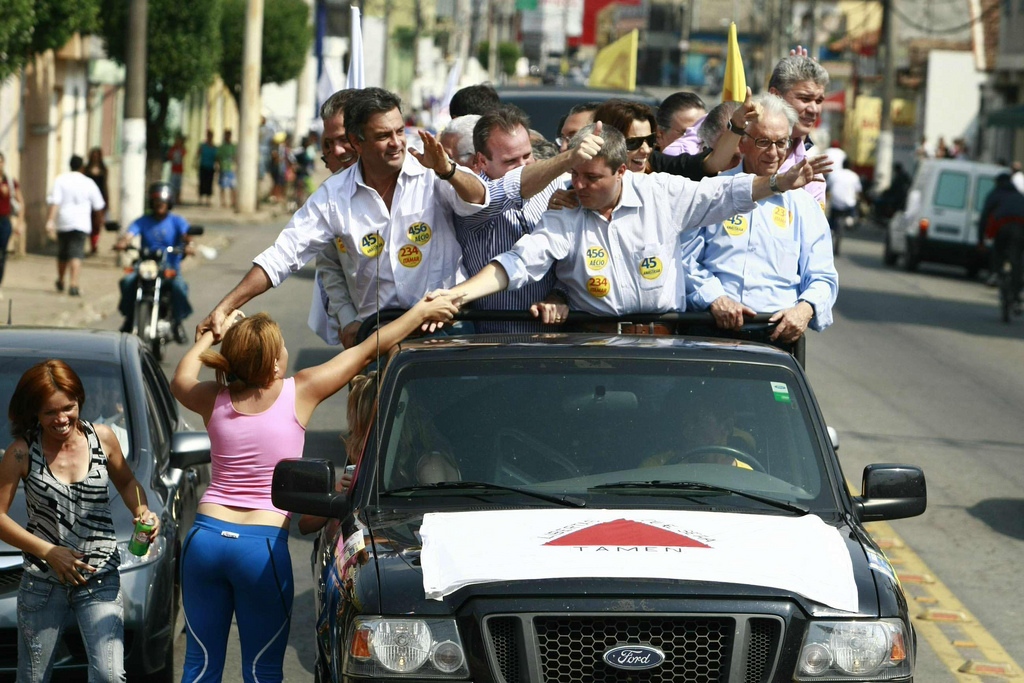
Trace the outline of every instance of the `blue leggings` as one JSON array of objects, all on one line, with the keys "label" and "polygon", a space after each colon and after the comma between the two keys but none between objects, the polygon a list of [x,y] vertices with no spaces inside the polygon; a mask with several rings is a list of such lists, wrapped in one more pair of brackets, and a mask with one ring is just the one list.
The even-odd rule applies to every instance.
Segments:
[{"label": "blue leggings", "polygon": [[290,557],[287,545],[288,530],[269,526],[231,524],[205,515],[198,515],[183,544],[181,565],[182,577],[182,597],[187,629],[187,641],[182,683],[221,682],[232,615],[235,613],[241,647],[243,680],[247,683],[281,682],[283,678],[283,660],[288,640],[294,588]]}]

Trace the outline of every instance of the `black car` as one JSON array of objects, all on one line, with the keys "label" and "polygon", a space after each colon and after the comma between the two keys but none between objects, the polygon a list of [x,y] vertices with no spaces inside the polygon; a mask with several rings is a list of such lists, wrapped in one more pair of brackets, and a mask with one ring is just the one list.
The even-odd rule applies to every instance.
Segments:
[{"label": "black car", "polygon": [[803,371],[790,355],[757,343],[680,337],[561,334],[457,337],[409,342],[392,353],[381,378],[379,406],[350,490],[335,492],[333,466],[325,461],[291,460],[277,465],[273,499],[280,508],[329,517],[315,557],[318,681],[453,680],[492,682],[691,681],[740,682],[913,680],[916,639],[905,596],[891,565],[863,527],[864,522],[919,515],[926,509],[926,488],[922,470],[907,465],[872,465],[865,469],[861,496],[850,494],[834,443]]},{"label": "black car", "polygon": [[[118,538],[125,633],[125,663],[129,681],[174,681],[173,648],[180,599],[178,563],[182,540],[193,522],[202,490],[210,480],[209,465],[193,464],[209,461],[210,442],[206,432],[191,432],[180,414],[161,367],[137,337],[117,332],[17,327],[0,329],[0,396],[8,401],[21,375],[33,364],[52,357],[66,361],[82,379],[87,397],[81,413],[82,419],[109,425],[118,437],[127,460],[140,484],[145,488],[150,509],[160,516],[163,532],[142,558],[126,551],[135,524],[112,484],[110,488],[111,508]],[[22,573],[22,553],[8,544],[0,543],[0,677],[12,677],[17,667],[17,595]],[[55,677],[83,681],[88,668],[77,627],[68,625],[56,652]],[[21,524],[27,524],[24,493],[20,485],[9,515]],[[6,420],[0,428],[0,449],[12,442]]]},{"label": "black car", "polygon": [[613,98],[636,100],[657,109],[659,99],[643,91],[636,92],[572,87],[506,87],[497,89],[500,98],[503,103],[513,104],[524,110],[530,118],[532,128],[538,131],[552,141],[560,135],[558,128],[559,121],[574,106],[589,102],[601,102]]}]

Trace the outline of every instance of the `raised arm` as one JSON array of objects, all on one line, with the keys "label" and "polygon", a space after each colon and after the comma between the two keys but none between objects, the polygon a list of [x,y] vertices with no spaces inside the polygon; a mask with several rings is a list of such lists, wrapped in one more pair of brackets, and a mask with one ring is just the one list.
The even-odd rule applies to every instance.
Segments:
[{"label": "raised arm", "polygon": [[586,136],[579,147],[563,152],[548,160],[538,161],[524,167],[521,178],[521,189],[520,193],[523,199],[527,199],[543,190],[555,179],[562,174],[570,171],[578,165],[593,159],[600,151],[604,143],[603,139],[600,135],[602,128],[602,122],[597,122],[592,133]]},{"label": "raised arm", "polygon": [[209,422],[220,386],[215,382],[200,382],[198,377],[203,365],[199,356],[214,345],[213,331],[207,330],[201,334],[194,344],[184,355],[175,370],[171,383],[171,392],[182,405],[203,417],[204,424]]},{"label": "raised arm", "polygon": [[428,132],[420,130],[419,134],[424,143],[424,151],[421,153],[414,149],[409,148],[408,152],[414,156],[423,166],[434,171],[438,176],[450,183],[458,196],[464,201],[471,204],[483,204],[487,197],[486,189],[480,178],[471,173],[459,172],[456,163],[449,158],[438,140]]},{"label": "raised arm", "polygon": [[399,318],[384,326],[359,344],[340,353],[326,363],[300,371],[295,375],[296,389],[296,416],[302,425],[307,423],[317,405],[341,389],[379,355],[383,355],[427,321],[449,321],[458,310],[449,293],[443,292],[433,297],[423,299]]},{"label": "raised arm", "polygon": [[254,264],[243,278],[217,305],[197,326],[196,335],[198,341],[205,332],[212,332],[211,344],[220,339],[226,329],[224,325],[227,314],[243,305],[252,299],[269,290],[272,285],[271,279],[263,268]]}]

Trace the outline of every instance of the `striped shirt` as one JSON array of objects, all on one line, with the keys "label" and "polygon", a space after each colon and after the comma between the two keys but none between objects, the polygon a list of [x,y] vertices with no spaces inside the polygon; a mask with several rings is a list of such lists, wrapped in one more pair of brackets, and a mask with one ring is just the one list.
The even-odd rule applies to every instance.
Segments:
[{"label": "striped shirt", "polygon": [[[557,178],[540,192],[526,200],[521,197],[521,177],[524,166],[508,172],[503,178],[492,180],[482,173],[481,178],[489,188],[491,202],[487,207],[471,216],[455,216],[456,237],[462,248],[464,265],[469,275],[473,276],[497,256],[511,249],[522,236],[533,232],[547,208],[551,195],[565,183]],[[472,302],[469,307],[481,310],[527,311],[532,304],[546,299],[556,283],[553,268],[537,282],[531,282],[516,290],[501,291]],[[552,329],[539,323],[476,323],[476,330],[482,333],[532,333]]]},{"label": "striped shirt", "polygon": [[[46,541],[84,554],[82,561],[102,572],[117,569],[120,563],[116,536],[109,505],[107,459],[92,424],[81,420],[80,425],[87,436],[90,454],[89,470],[85,478],[72,484],[65,484],[53,475],[42,452],[40,434],[31,439],[29,471],[24,482],[28,518],[27,531]],[[25,571],[37,577],[52,580],[56,577],[44,560],[28,553],[23,553]]]}]

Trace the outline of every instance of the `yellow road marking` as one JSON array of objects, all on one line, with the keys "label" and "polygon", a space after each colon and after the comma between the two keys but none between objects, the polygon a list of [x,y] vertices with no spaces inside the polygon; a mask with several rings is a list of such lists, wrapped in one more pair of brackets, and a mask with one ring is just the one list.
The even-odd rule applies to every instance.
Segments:
[{"label": "yellow road marking", "polygon": [[886,522],[874,522],[865,525],[894,567],[907,595],[910,614],[917,632],[934,650],[942,663],[950,669],[957,681],[965,683],[978,683],[1017,677],[1021,669],[994,637],[974,618],[961,602],[931,571],[914,551],[910,549]]}]

